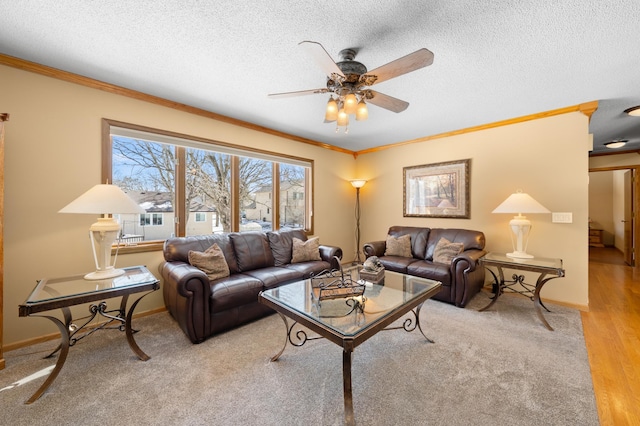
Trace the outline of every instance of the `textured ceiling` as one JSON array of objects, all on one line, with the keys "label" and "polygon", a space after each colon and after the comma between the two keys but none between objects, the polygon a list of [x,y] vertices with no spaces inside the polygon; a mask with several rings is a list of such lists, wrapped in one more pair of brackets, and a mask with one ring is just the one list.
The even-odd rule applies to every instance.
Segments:
[{"label": "textured ceiling", "polygon": [[[605,151],[601,144],[617,137],[630,140],[625,149],[640,150],[640,118],[627,117],[622,110],[640,103],[640,1],[575,0],[433,1],[397,0],[393,2],[356,0],[345,2],[318,0],[240,2],[236,0],[73,1],[0,0],[0,53],[43,64],[277,130],[356,151],[556,109],[597,100],[600,106],[591,121],[595,152]],[[319,41],[336,61],[343,48],[358,48],[357,60],[372,69],[426,46],[435,56],[433,65],[373,86],[377,91],[410,102],[408,110],[398,114],[370,105],[368,122],[351,122],[348,134],[335,132],[335,125],[323,123],[327,94],[273,100],[266,94],[320,88],[325,86],[325,75],[298,43],[304,40]]]}]

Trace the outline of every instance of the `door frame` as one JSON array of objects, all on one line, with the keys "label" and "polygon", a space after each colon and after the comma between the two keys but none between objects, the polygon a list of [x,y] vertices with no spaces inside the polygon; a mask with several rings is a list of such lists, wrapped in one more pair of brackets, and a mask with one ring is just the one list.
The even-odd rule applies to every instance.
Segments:
[{"label": "door frame", "polygon": [[4,155],[5,151],[4,146],[4,122],[9,120],[9,113],[0,113],[0,370],[5,369],[5,361],[3,353],[3,294],[4,272],[4,244],[3,235],[4,213]]},{"label": "door frame", "polygon": [[627,166],[603,167],[593,168],[589,168],[589,173],[594,172],[612,171],[621,170],[634,170],[632,187],[633,213],[633,252],[634,268],[640,268],[640,232],[639,225],[640,221],[638,217],[640,210],[640,201],[638,195],[640,192],[640,165],[631,165]]}]

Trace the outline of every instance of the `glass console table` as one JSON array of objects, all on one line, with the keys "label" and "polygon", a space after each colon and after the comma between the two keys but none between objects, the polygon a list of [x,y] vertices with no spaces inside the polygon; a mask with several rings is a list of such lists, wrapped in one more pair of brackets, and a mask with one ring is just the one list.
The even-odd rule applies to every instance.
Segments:
[{"label": "glass console table", "polygon": [[[99,280],[85,280],[83,275],[40,280],[25,302],[19,306],[19,317],[31,316],[49,318],[58,328],[61,335],[60,345],[45,357],[50,357],[59,352],[55,367],[40,388],[27,400],[26,405],[36,401],[48,388],[58,375],[66,360],[69,348],[83,338],[113,323],[117,323],[119,331],[124,331],[129,345],[138,358],[146,362],[150,357],[142,351],[134,340],[131,322],[134,309],[143,297],[159,288],[159,281],[143,266],[124,268],[125,274],[111,279]],[[79,326],[73,322],[70,306],[91,303],[89,307],[89,315],[75,320],[83,322]],[[108,310],[105,299],[121,297],[119,309]],[[39,313],[57,309],[62,311],[63,320],[50,315],[35,315]],[[127,311],[128,296],[137,293],[145,293],[136,299]],[[89,325],[98,314],[107,321],[91,327]]]},{"label": "glass console table", "polygon": [[[533,301],[537,316],[547,329],[554,330],[544,318],[541,307],[550,312],[540,300],[540,292],[542,288],[549,280],[565,276],[562,259],[548,258],[538,258],[526,259],[512,258],[503,254],[493,253],[488,253],[479,259],[479,263],[485,267],[491,274],[494,280],[493,289],[494,295],[488,305],[479,310],[484,311],[490,308],[498,299],[501,294],[506,291],[517,293],[528,297]],[[511,280],[505,280],[504,273],[504,269],[522,272],[526,271],[539,274],[535,285],[524,282],[525,276],[520,273],[514,273]],[[490,267],[494,267],[497,271],[498,275],[493,271]]]}]

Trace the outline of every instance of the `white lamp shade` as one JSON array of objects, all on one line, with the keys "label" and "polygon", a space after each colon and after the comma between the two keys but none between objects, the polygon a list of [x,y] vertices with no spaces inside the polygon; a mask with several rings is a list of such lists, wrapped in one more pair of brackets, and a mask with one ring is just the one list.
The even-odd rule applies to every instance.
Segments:
[{"label": "white lamp shade", "polygon": [[86,192],[59,211],[59,213],[99,214],[108,214],[145,213],[145,210],[117,186],[108,184],[98,184]]},{"label": "white lamp shade", "polygon": [[550,211],[526,193],[521,192],[517,192],[510,195],[507,199],[494,209],[492,213],[550,213]]}]

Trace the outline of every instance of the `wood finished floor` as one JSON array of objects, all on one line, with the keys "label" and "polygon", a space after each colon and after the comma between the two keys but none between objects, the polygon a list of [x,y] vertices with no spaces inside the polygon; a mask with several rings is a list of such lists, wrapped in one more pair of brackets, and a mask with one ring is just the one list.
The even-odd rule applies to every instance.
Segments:
[{"label": "wood finished floor", "polygon": [[625,264],[621,253],[613,248],[590,248],[589,265],[589,293],[590,305],[589,312],[581,312],[586,345],[589,357],[596,400],[601,425],[625,425],[640,426],[640,268],[633,268]]}]

